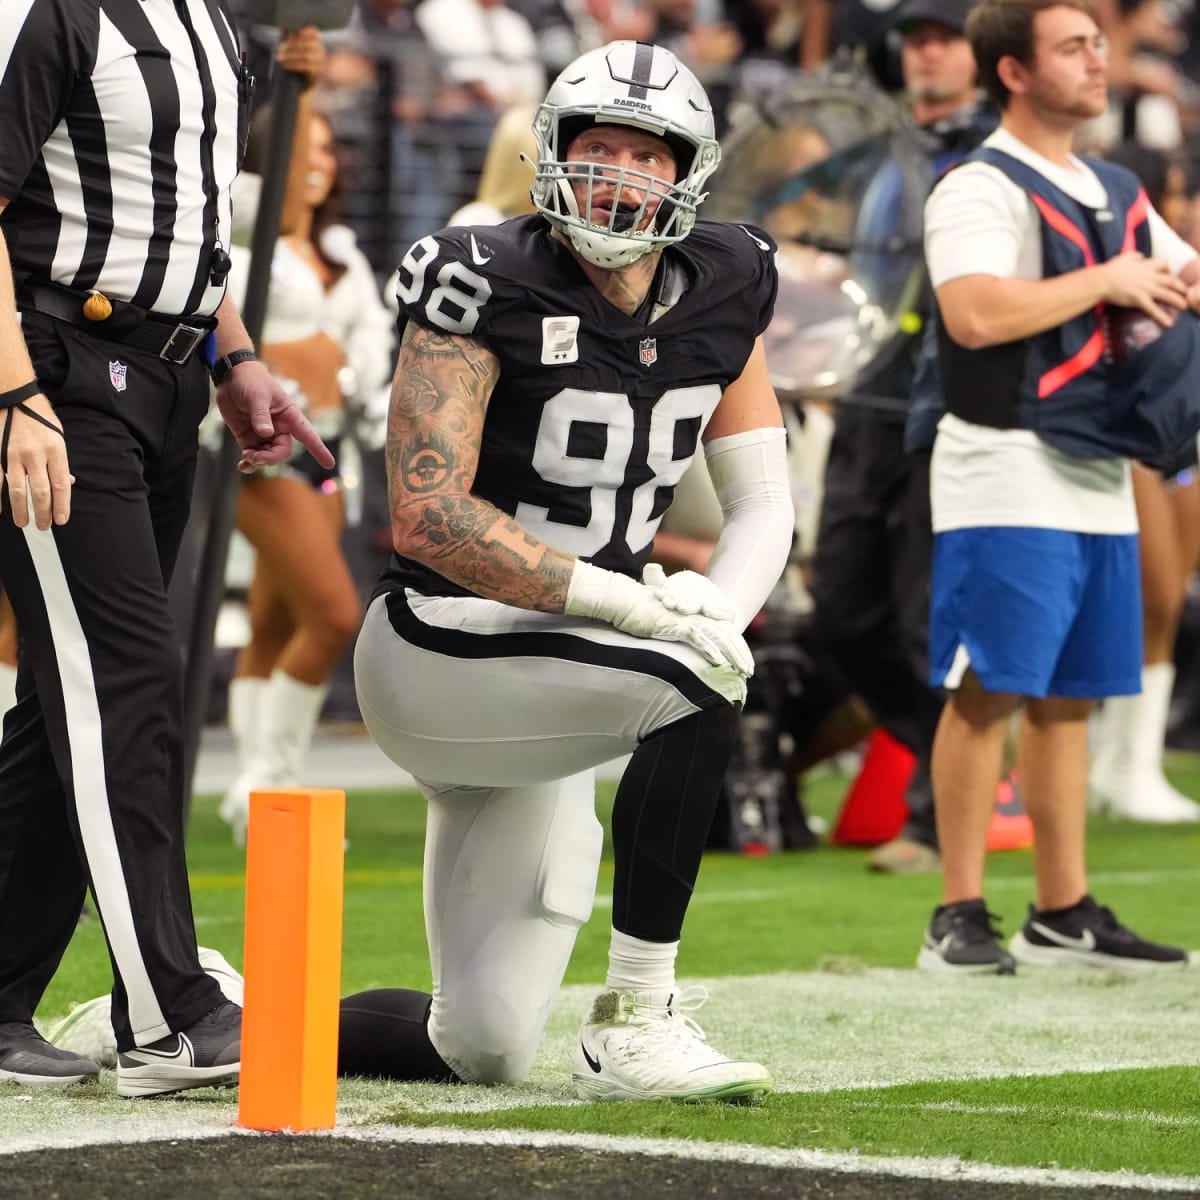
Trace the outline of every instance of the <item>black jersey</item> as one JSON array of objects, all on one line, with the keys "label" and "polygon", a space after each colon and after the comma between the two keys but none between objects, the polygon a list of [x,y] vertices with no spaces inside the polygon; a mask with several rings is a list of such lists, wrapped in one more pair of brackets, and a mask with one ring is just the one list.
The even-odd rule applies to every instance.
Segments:
[{"label": "black jersey", "polygon": [[[724,389],[741,374],[757,338],[771,320],[777,284],[773,241],[760,228],[699,221],[685,240],[666,248],[650,294],[672,305],[652,323],[621,312],[599,294],[569,250],[555,238],[542,217],[530,215],[495,226],[450,228],[416,242],[402,262],[397,290],[403,320],[480,340],[499,359],[499,378],[488,405],[473,493],[496,505],[549,544],[604,567],[638,577],[655,532]],[[464,592],[421,565],[395,555],[379,590],[407,586],[435,594]],[[677,300],[667,294],[681,278],[686,284]]]}]

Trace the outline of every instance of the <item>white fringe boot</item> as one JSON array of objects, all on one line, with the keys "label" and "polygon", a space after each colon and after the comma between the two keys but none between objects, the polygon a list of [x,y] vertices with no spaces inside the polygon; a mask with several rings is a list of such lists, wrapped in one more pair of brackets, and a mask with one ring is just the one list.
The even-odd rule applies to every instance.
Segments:
[{"label": "white fringe boot", "polygon": [[1171,787],[1162,770],[1162,752],[1175,673],[1172,663],[1147,665],[1142,672],[1142,693],[1105,699],[1099,722],[1099,742],[1088,777],[1093,808],[1133,820],[1161,823],[1200,822],[1200,805]]},{"label": "white fringe boot", "polygon": [[238,768],[238,773],[226,792],[218,809],[218,815],[232,827],[235,844],[244,845],[248,815],[249,791],[255,784],[250,772],[261,736],[263,707],[269,684],[268,678],[252,676],[233,677],[227,691],[228,723],[233,736]]},{"label": "white fringe boot", "polygon": [[[262,689],[252,702],[254,715],[250,720],[255,732],[244,761],[245,765],[223,801],[219,815],[234,827],[235,842],[245,844],[250,791],[256,788],[297,786],[301,783],[305,762],[329,686],[302,683],[281,670],[275,670],[268,680],[259,680]],[[231,717],[233,710],[233,698],[231,693]]]}]

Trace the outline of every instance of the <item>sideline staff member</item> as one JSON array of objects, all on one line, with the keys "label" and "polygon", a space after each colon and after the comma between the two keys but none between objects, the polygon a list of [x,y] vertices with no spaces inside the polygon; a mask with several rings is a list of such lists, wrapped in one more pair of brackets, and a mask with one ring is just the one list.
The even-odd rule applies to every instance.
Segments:
[{"label": "sideline staff member", "polygon": [[[1192,316],[1173,322],[1168,310],[1200,309],[1200,259],[1158,216],[1132,172],[1072,154],[1074,132],[1107,105],[1107,50],[1090,0],[986,0],[969,15],[967,30],[984,85],[1003,110],[1001,128],[935,187],[926,206],[925,250],[941,321],[939,357],[947,413],[938,424],[931,469],[931,500],[935,539],[930,628],[931,681],[953,690],[939,723],[932,760],[935,807],[944,866],[943,897],[926,932],[917,965],[942,973],[1013,972],[1017,963],[1139,969],[1187,966],[1187,952],[1137,936],[1089,894],[1086,869],[1087,723],[1093,699],[1137,691],[1142,661],[1137,525],[1127,458],[1161,457],[1195,434],[1186,397],[1195,384],[1198,333]],[[1034,831],[1035,903],[1006,952],[983,896],[987,827],[1010,717],[1023,708],[1018,748],[1022,787]],[[1121,367],[1105,352],[1111,308],[1134,308],[1164,328],[1158,341]]]},{"label": "sideline staff member", "polygon": [[0,464],[4,485],[0,559],[23,639],[17,705],[6,717],[0,753],[0,1076],[34,1084],[71,1083],[97,1074],[94,1062],[50,1046],[35,1032],[31,1017],[72,935],[89,883],[103,923],[114,970],[113,1017],[119,1046],[118,1091],[127,1097],[237,1081],[241,1015],[199,967],[184,856],[182,669],[165,593],[188,514],[197,450],[196,428],[209,402],[209,363],[216,357],[217,404],[242,449],[243,471],[286,460],[295,435],[326,465],[330,454],[255,357],[237,311],[225,297],[231,188],[238,164],[239,124],[250,95],[231,19],[220,0],[31,1],[7,7],[0,42]]}]

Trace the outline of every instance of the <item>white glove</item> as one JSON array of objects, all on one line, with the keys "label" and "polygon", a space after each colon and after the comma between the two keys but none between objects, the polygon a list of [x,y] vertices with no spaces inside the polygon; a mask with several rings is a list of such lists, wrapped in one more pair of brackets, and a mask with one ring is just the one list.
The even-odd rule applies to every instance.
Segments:
[{"label": "white glove", "polygon": [[680,635],[672,639],[686,642],[702,653],[713,666],[730,666],[744,678],[748,678],[753,674],[755,665],[753,655],[738,627],[731,622],[716,620],[700,615],[685,616],[677,615],[681,630]]},{"label": "white glove", "polygon": [[728,622],[714,620],[700,615],[684,615],[669,610],[651,588],[616,572],[605,570],[577,559],[568,589],[564,613],[601,620],[630,635],[687,643],[698,651],[714,666],[730,666],[745,678],[753,672],[753,657],[738,629]]},{"label": "white glove", "polygon": [[746,623],[744,616],[736,602],[706,576],[689,570],[679,571],[668,576],[660,564],[648,562],[643,571],[642,582],[653,590],[666,608],[682,615],[699,615],[732,624],[739,630],[744,629]]}]

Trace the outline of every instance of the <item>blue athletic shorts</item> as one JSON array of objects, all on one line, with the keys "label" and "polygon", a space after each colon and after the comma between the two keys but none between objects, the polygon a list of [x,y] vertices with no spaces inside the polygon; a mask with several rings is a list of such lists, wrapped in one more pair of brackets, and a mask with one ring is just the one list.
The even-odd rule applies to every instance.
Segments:
[{"label": "blue athletic shorts", "polygon": [[1140,692],[1142,660],[1142,619],[1137,535],[1099,535],[1026,527],[982,527],[936,534],[931,589],[930,642],[931,684],[955,688],[967,661],[986,690],[1030,697],[1100,698]]}]

